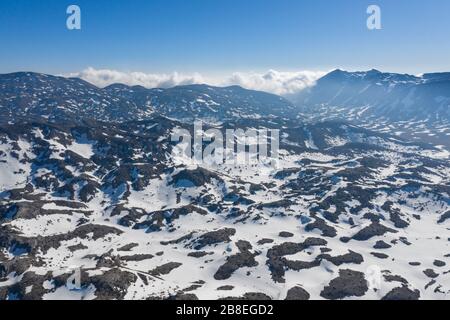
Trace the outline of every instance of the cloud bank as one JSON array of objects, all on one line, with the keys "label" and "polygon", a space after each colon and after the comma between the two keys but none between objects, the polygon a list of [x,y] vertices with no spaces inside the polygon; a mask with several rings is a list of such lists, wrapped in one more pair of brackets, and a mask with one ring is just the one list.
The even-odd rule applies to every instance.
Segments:
[{"label": "cloud bank", "polygon": [[235,84],[250,89],[265,91],[281,95],[293,94],[302,90],[315,84],[316,80],[325,75],[325,72],[309,71],[287,72],[282,72],[274,70],[270,70],[266,73],[235,73],[227,80],[228,84]]},{"label": "cloud bank", "polygon": [[70,77],[77,77],[89,82],[99,87],[104,87],[112,84],[119,83],[132,86],[139,85],[149,88],[166,88],[180,85],[184,85],[198,83],[205,83],[205,81],[201,75],[196,73],[192,75],[185,75],[175,72],[171,74],[152,74],[140,72],[124,72],[106,69],[97,69],[90,67],[82,71],[69,74]]},{"label": "cloud bank", "polygon": [[216,78],[205,76],[199,73],[187,74],[183,74],[175,72],[170,74],[161,74],[137,72],[123,72],[115,70],[103,69],[97,69],[90,67],[82,71],[69,74],[70,77],[78,77],[100,87],[104,87],[114,83],[121,83],[129,85],[140,85],[149,88],[165,88],[182,85],[205,83],[218,86],[238,85],[248,89],[259,90],[273,93],[283,95],[293,94],[313,85],[317,79],[323,76],[326,72],[316,71],[302,71],[290,72],[271,70],[265,73],[243,72],[236,72],[229,76],[225,76],[221,78]]}]

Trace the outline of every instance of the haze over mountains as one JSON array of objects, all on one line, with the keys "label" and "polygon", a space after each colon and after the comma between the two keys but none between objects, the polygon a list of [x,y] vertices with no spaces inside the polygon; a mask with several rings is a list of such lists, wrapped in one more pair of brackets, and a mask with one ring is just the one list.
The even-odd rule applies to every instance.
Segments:
[{"label": "haze over mountains", "polygon": [[[236,86],[221,88],[204,85],[181,86],[168,89],[149,89],[116,84],[101,89],[81,80],[31,73],[0,74],[0,299],[297,299],[446,299],[450,293],[450,154],[444,145],[450,136],[448,74],[433,74],[420,77],[381,73],[377,71],[350,73],[337,70],[320,79],[315,86],[290,100],[273,94],[248,90]],[[230,128],[271,128],[280,130],[280,159],[277,167],[259,164],[209,166],[172,153],[174,145],[170,138],[175,127],[193,131],[192,120],[202,118],[208,126],[223,131]],[[80,269],[82,287],[72,291],[66,284],[75,267]]]},{"label": "haze over mountains", "polygon": [[361,108],[361,115],[382,117],[393,120],[450,120],[450,73],[441,73],[425,74],[419,77],[403,74],[385,73],[375,70],[364,72],[348,72],[340,70],[335,70],[317,81],[316,85],[298,95],[295,100],[296,104],[300,106],[306,106],[312,109],[318,106],[327,105],[331,107],[339,107],[349,110],[356,108]]}]

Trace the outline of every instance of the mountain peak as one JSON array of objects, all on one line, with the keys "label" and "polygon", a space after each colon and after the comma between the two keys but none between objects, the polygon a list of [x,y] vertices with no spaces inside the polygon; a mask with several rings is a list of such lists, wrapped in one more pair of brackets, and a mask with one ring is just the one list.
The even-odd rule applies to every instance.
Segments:
[{"label": "mountain peak", "polygon": [[381,74],[382,72],[376,69],[372,69],[366,72],[368,74]]},{"label": "mountain peak", "polygon": [[422,75],[422,79],[429,81],[450,81],[450,72],[441,72],[439,73],[427,73]]}]

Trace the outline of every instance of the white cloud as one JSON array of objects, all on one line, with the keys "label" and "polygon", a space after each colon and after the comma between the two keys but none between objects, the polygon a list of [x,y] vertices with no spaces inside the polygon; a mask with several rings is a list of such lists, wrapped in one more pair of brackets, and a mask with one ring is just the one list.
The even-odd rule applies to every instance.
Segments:
[{"label": "white cloud", "polygon": [[157,74],[138,72],[124,72],[106,69],[97,69],[90,67],[82,71],[68,75],[72,77],[78,77],[100,87],[104,87],[114,83],[121,83],[129,85],[140,85],[149,88],[154,88],[158,87],[165,88],[181,85],[204,83],[220,86],[235,85],[239,85],[245,88],[270,92],[282,95],[293,94],[313,85],[317,79],[324,75],[325,72],[308,71],[282,72],[274,70],[270,70],[266,73],[244,72],[237,72],[229,76],[225,76],[221,78],[204,76],[199,73],[187,74],[183,74],[175,72],[171,74]]},{"label": "white cloud", "polygon": [[315,84],[316,80],[325,75],[325,72],[306,71],[288,72],[282,72],[274,70],[271,70],[266,73],[234,73],[228,81],[229,84],[236,84],[246,88],[265,91],[275,93],[280,95],[293,94],[302,90]]},{"label": "white cloud", "polygon": [[68,76],[73,77],[78,77],[95,85],[101,87],[107,86],[111,84],[120,83],[133,86],[136,85],[140,85],[149,88],[166,88],[180,85],[184,85],[198,83],[203,83],[205,82],[201,75],[196,73],[189,75],[185,75],[175,72],[171,74],[151,74],[140,72],[124,72],[106,69],[97,69],[90,67],[80,72],[72,73]]}]

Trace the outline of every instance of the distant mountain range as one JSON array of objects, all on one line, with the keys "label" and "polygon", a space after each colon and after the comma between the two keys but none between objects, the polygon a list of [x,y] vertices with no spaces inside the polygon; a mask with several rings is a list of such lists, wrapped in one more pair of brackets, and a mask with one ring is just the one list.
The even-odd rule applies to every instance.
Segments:
[{"label": "distant mountain range", "polygon": [[416,120],[435,121],[450,120],[450,73],[435,73],[425,74],[419,77],[405,74],[385,73],[375,70],[364,72],[350,72],[335,70],[318,80],[315,86],[284,98],[273,94],[245,89],[238,86],[232,86],[223,88],[205,85],[190,85],[164,89],[148,89],[141,86],[129,86],[122,84],[114,84],[104,88],[99,88],[81,79],[60,77],[28,72],[15,73],[0,75],[0,110],[5,117],[36,116],[59,120],[86,118],[109,121],[145,120],[154,112],[174,119],[191,121],[197,117],[215,122],[237,118],[255,118],[271,116],[278,116],[293,118],[300,112],[317,116],[318,110],[334,112],[337,108],[341,117],[347,117],[341,111],[355,112],[360,119],[380,118],[396,121]]},{"label": "distant mountain range", "polygon": [[427,120],[432,121],[450,119],[450,73],[435,73],[425,74],[419,77],[405,74],[383,73],[377,70],[371,70],[367,72],[348,72],[340,70],[335,70],[318,80],[316,85],[291,98],[296,105],[304,110],[312,112],[320,107],[337,107],[347,111],[359,107],[364,117],[374,116],[394,120]]},{"label": "distant mountain range", "polygon": [[393,134],[408,140],[450,147],[450,73],[435,73],[425,74],[419,77],[405,74],[385,73],[375,70],[364,72],[350,72],[335,70],[320,78],[315,85],[296,94],[283,97],[265,92],[244,89],[238,86],[218,87],[201,84],[180,86],[164,89],[114,84],[101,89],[81,79],[61,77],[29,72],[23,72],[0,75],[0,121],[5,122],[21,119],[39,118],[57,122],[71,122],[89,119],[97,121],[120,122],[151,119],[156,115],[188,123],[198,119],[214,124],[241,119],[281,118],[287,120],[298,120],[302,122],[314,122],[340,120],[378,132]]},{"label": "distant mountain range", "polygon": [[191,121],[196,118],[206,119],[213,122],[234,118],[258,118],[262,116],[282,116],[293,112],[294,108],[293,104],[284,98],[268,93],[249,90],[236,86],[222,88],[205,85],[193,85],[181,86],[168,89],[148,89],[138,86],[131,87],[121,84],[112,85],[105,88],[99,88],[80,79],[59,77],[48,75],[26,72],[0,75],[0,110],[4,116],[9,118],[24,117],[44,117],[50,120],[68,121],[73,119],[88,118],[98,120],[119,122],[133,120],[146,120],[155,112],[171,118]]}]

